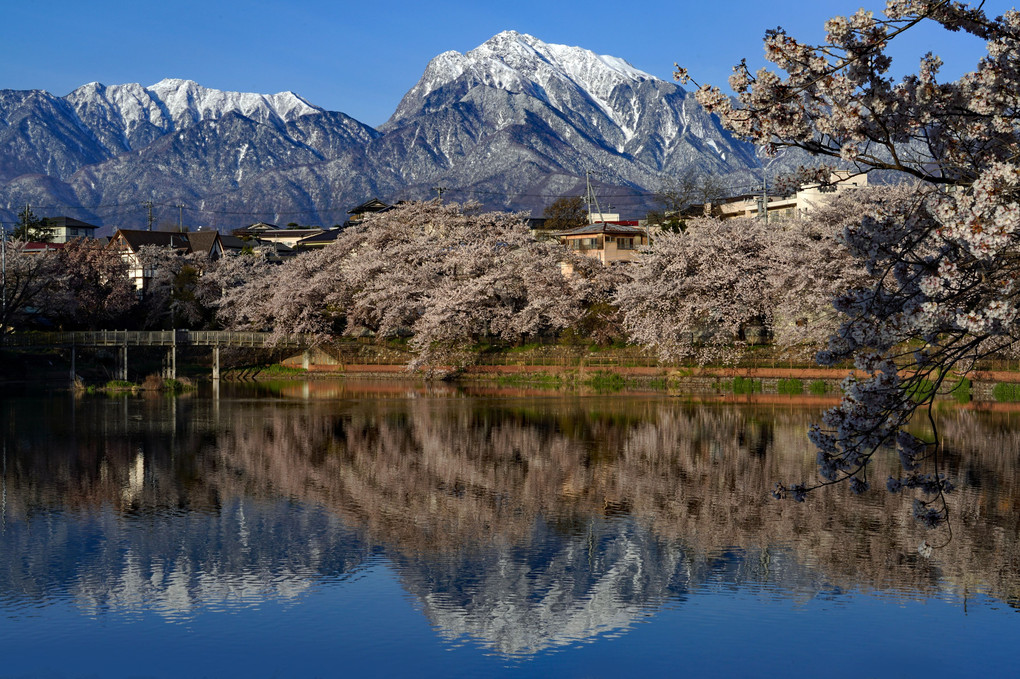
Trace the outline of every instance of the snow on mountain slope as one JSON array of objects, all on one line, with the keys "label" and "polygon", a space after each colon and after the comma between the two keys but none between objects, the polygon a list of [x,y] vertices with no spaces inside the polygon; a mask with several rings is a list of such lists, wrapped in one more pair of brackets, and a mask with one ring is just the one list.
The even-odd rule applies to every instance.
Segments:
[{"label": "snow on mountain slope", "polygon": [[87,127],[101,127],[101,141],[121,150],[132,150],[150,143],[155,137],[187,127],[205,120],[216,119],[235,112],[260,123],[271,124],[280,128],[302,116],[324,111],[290,91],[271,95],[223,91],[204,87],[190,80],[164,79],[148,88],[136,83],[108,86],[95,82],[87,84],[71,92],[66,98]]},{"label": "snow on mountain slope", "polygon": [[[583,48],[546,43],[532,36],[505,30],[466,54],[450,51],[440,54],[429,63],[420,81],[405,97],[405,101],[425,100],[432,92],[464,76],[475,83],[515,92],[522,92],[546,101],[555,108],[562,109],[571,105],[570,97],[580,91],[589,97],[608,117],[617,122],[624,113],[610,103],[611,95],[619,85],[657,79],[616,57],[596,54]],[[404,107],[399,108],[391,121],[412,113]]]},{"label": "snow on mountain slope", "polygon": [[[720,176],[745,176],[759,164],[752,147],[733,138],[683,88],[637,69],[624,60],[581,48],[546,43],[532,36],[506,30],[464,54],[452,51],[435,56],[386,124],[375,130],[341,113],[327,111],[290,92],[268,95],[215,90],[189,80],[167,79],[150,86],[86,84],[62,98],[40,91],[0,91],[0,216],[14,215],[12,205],[74,203],[73,194],[82,206],[139,204],[143,197],[207,207],[216,200],[226,221],[265,205],[330,220],[343,219],[343,210],[376,194],[385,200],[429,198],[437,185],[447,186],[452,200],[481,199],[490,207],[543,210],[547,191],[565,192],[594,169],[602,182],[634,196],[633,211],[667,179],[692,170]],[[105,219],[104,215],[82,212],[87,219]]]}]

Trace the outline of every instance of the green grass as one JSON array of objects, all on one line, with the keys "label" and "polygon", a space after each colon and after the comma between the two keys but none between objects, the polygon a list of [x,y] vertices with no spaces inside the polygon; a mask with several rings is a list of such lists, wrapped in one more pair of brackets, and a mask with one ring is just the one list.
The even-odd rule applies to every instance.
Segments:
[{"label": "green grass", "polygon": [[818,395],[825,395],[828,390],[827,386],[824,380],[814,380],[808,385],[808,389],[811,394]]},{"label": "green grass", "polygon": [[993,398],[999,402],[1016,402],[1020,401],[1020,384],[1012,383],[997,383],[993,388]]},{"label": "green grass", "polygon": [[121,380],[110,380],[105,384],[104,389],[109,390],[125,390],[137,388],[137,385],[129,381]]},{"label": "green grass", "polygon": [[303,368],[296,368],[279,364],[271,364],[260,369],[260,374],[274,376],[289,376],[306,375],[308,371]]},{"label": "green grass", "polygon": [[164,390],[174,393],[179,393],[184,391],[189,388],[185,383],[176,379],[168,378],[163,381],[163,386]]},{"label": "green grass", "polygon": [[779,394],[792,395],[798,395],[804,393],[804,385],[801,379],[794,378],[792,379],[779,379],[777,385],[777,391]]},{"label": "green grass", "polygon": [[654,378],[648,381],[648,388],[664,391],[668,389],[668,381],[664,378]]}]

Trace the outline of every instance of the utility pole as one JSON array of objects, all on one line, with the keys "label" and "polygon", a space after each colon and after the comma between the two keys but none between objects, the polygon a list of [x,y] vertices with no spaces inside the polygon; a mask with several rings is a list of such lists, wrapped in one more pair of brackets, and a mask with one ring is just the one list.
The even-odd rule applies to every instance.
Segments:
[{"label": "utility pole", "polygon": [[604,222],[604,220],[601,209],[598,204],[597,198],[592,187],[590,179],[590,171],[586,169],[586,189],[589,218],[589,222],[592,223],[592,215],[594,214],[592,211],[592,203],[594,202],[596,210],[599,216],[599,222]]},{"label": "utility pole", "polygon": [[179,211],[179,222],[178,226],[179,228],[179,232],[184,232],[183,225],[183,216],[182,218],[183,210],[183,205],[178,203],[176,207],[177,207]]},{"label": "utility pole", "polygon": [[150,200],[145,202],[145,206],[147,207],[147,230],[152,232],[152,227],[154,219],[153,214],[153,202]]}]

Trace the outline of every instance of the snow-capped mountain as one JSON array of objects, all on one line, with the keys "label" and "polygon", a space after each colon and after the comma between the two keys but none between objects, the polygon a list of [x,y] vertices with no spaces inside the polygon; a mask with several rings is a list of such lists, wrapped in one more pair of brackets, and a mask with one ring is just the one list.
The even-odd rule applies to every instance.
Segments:
[{"label": "snow-capped mountain", "polygon": [[[452,201],[479,200],[490,207],[540,210],[557,196],[575,192],[589,169],[602,185],[612,186],[621,211],[637,218],[651,205],[649,195],[669,177],[690,168],[719,175],[744,176],[758,164],[751,148],[733,139],[678,85],[655,78],[620,59],[569,46],[548,44],[531,36],[508,30],[464,54],[446,51],[429,62],[420,81],[405,95],[390,120],[377,131],[339,112],[327,111],[290,92],[269,95],[220,91],[186,80],[167,79],[150,86],[89,83],[60,98],[42,91],[0,91],[0,206],[7,207],[5,220],[23,205],[139,206],[147,199],[192,208],[194,223],[227,226],[260,219],[280,221],[284,212],[299,215],[301,221],[331,223],[343,221],[345,210],[375,195],[390,201],[434,196],[433,186],[445,186]],[[98,222],[124,224],[124,208],[108,216],[100,210],[64,210]]]},{"label": "snow-capped mountain", "polygon": [[578,95],[589,100],[624,129],[628,122],[609,101],[616,87],[656,79],[618,58],[598,55],[585,49],[545,43],[529,35],[508,31],[499,34],[475,49],[463,54],[453,51],[440,54],[429,63],[421,80],[408,92],[392,119],[399,120],[413,113],[416,101],[425,101],[430,94],[454,81],[465,80],[471,84],[523,93],[541,100],[562,111],[570,111],[576,107]]},{"label": "snow-capped mountain", "polygon": [[[463,188],[466,195],[501,196],[512,202],[515,196],[535,194],[534,185],[543,184],[548,177],[577,178],[594,168],[601,181],[643,192],[659,188],[665,176],[692,168],[723,175],[744,172],[758,164],[751,147],[736,141],[679,86],[651,76],[614,57],[602,56],[581,48],[547,44],[529,35],[505,31],[465,54],[446,52],[431,60],[419,82],[405,95],[392,118],[380,128],[385,135],[373,143],[372,151],[405,159],[398,172],[404,184],[415,186],[425,180]],[[526,168],[526,177],[514,176],[513,168]]]},{"label": "snow-capped mountain", "polygon": [[238,113],[256,122],[281,128],[301,116],[325,112],[292,92],[268,95],[222,91],[203,87],[193,81],[177,79],[165,79],[149,87],[133,84],[106,86],[96,82],[86,84],[64,97],[82,122],[95,133],[106,147],[129,151],[146,145],[159,136],[232,113]]}]

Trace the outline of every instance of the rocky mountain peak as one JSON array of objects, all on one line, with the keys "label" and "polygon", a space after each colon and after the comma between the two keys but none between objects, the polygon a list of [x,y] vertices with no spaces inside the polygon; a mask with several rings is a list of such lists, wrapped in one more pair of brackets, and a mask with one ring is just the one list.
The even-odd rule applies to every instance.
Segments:
[{"label": "rocky mountain peak", "polygon": [[326,111],[290,91],[262,94],[217,90],[186,79],[167,78],[151,85],[87,83],[62,98],[40,91],[0,90],[0,147],[9,151],[0,160],[0,215],[26,203],[81,205],[73,215],[95,223],[123,219],[123,209],[108,217],[91,206],[136,206],[149,198],[196,205],[195,219],[233,226],[238,219],[278,221],[277,211],[296,211],[327,224],[344,220],[346,209],[374,195],[386,200],[430,197],[436,184],[448,187],[452,200],[482,199],[491,207],[540,210],[554,197],[574,191],[590,168],[600,169],[602,182],[634,195],[632,212],[639,214],[646,196],[668,177],[694,168],[720,176],[745,173],[758,164],[752,149],[732,138],[682,88],[637,69],[623,59],[577,47],[548,43],[526,33],[503,31],[466,53],[447,51],[434,58],[388,122],[376,131],[338,112]]}]

